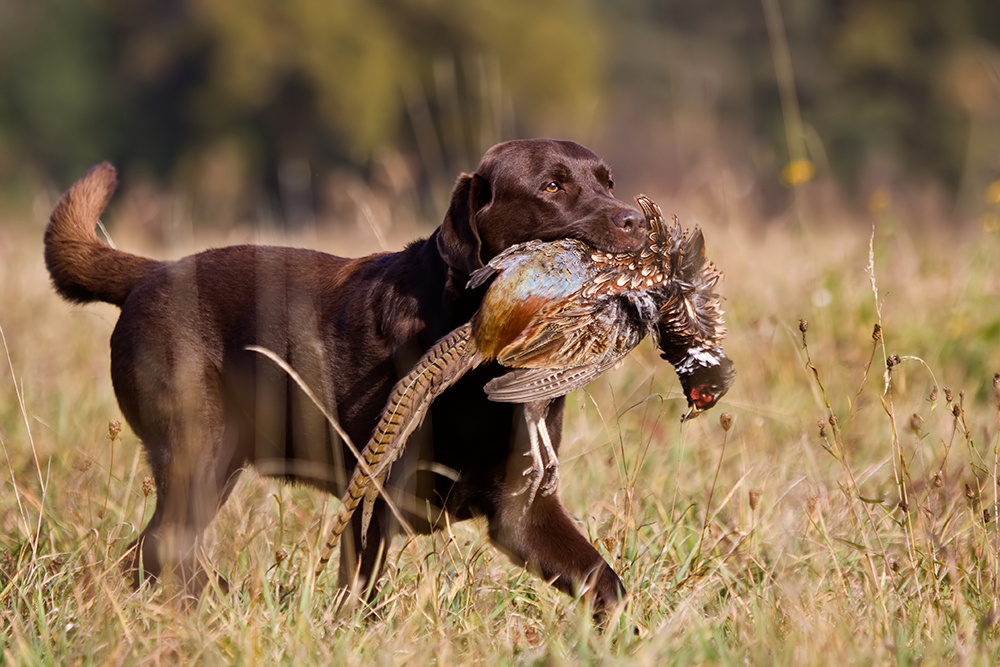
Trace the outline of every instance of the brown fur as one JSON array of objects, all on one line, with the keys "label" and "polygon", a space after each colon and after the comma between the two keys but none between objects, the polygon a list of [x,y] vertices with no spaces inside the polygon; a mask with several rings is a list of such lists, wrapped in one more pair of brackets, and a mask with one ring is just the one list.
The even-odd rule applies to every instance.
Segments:
[{"label": "brown fur", "polygon": [[[470,318],[483,293],[464,289],[469,273],[512,244],[533,239],[578,238],[606,251],[635,250],[644,240],[644,217],[612,196],[609,169],[593,153],[572,142],[529,140],[499,144],[487,152],[475,173],[458,178],[444,223],[429,237],[399,251],[350,260],[306,249],[261,246],[220,247],[171,262],[155,261],[112,249],[99,241],[93,229],[115,186],[115,170],[107,163],[93,168],[58,202],[45,235],[45,259],[57,291],[72,302],[107,301],[123,308],[111,340],[111,376],[123,414],[142,441],[158,488],[155,512],[134,546],[148,576],[175,572],[197,586],[204,575],[195,565],[197,543],[245,465],[254,464],[261,473],[303,481],[339,495],[354,464],[353,457],[301,390],[270,360],[246,349],[250,344],[268,348],[292,364],[359,446],[366,443],[396,380],[439,338]],[[601,608],[613,605],[625,595],[619,578],[580,532],[555,496],[537,497],[522,517],[523,497],[512,494],[522,485],[527,442],[521,406],[487,401],[482,385],[503,372],[495,363],[474,370],[438,398],[387,482],[410,523],[421,532],[438,528],[445,510],[455,519],[485,515],[492,541],[508,556],[569,592],[584,590]],[[341,547],[340,586],[360,586],[380,573],[379,550],[397,528],[379,500],[364,550],[360,549],[358,518]],[[563,401],[553,403],[547,421],[557,447],[560,439]],[[552,194],[544,188],[554,180],[561,188]]]}]

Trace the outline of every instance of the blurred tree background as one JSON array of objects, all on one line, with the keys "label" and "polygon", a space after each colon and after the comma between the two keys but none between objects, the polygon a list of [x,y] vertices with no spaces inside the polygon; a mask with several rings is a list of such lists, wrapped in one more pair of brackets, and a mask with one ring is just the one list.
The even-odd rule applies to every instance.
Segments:
[{"label": "blurred tree background", "polygon": [[878,209],[890,197],[917,197],[926,216],[984,220],[1000,211],[1000,6],[996,0],[715,0],[624,0],[602,3],[595,0],[462,0],[0,0],[0,193],[9,207],[27,201],[39,187],[62,189],[94,162],[109,158],[122,170],[126,186],[182,194],[194,218],[224,225],[268,215],[287,225],[338,214],[358,201],[357,189],[390,200],[405,200],[430,221],[439,218],[457,172],[474,169],[483,150],[496,141],[522,136],[575,138],[607,158],[628,190],[710,197],[738,204],[746,215],[771,215],[788,207],[796,191],[811,189],[814,201]]}]

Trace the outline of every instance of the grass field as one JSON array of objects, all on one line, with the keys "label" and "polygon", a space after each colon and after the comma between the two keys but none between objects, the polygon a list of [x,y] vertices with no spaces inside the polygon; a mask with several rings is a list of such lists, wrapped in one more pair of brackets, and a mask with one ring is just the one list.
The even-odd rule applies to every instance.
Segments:
[{"label": "grass field", "polygon": [[[998,664],[998,396],[992,376],[1000,369],[1000,238],[984,230],[912,229],[890,207],[875,220],[821,219],[803,224],[705,221],[710,255],[724,271],[729,331],[727,350],[740,371],[734,389],[714,411],[685,426],[677,422],[683,403],[673,371],[645,343],[617,370],[570,397],[563,444],[561,496],[586,533],[619,571],[632,594],[628,607],[601,632],[581,605],[514,566],[489,546],[481,522],[458,523],[432,536],[392,544],[387,579],[373,618],[336,613],[333,576],[311,578],[323,526],[337,502],[317,492],[245,475],[212,528],[208,559],[235,585],[229,594],[212,589],[196,602],[174,599],[159,585],[132,591],[124,582],[117,562],[153,508],[139,444],[127,426],[112,436],[108,426],[120,418],[108,375],[108,339],[118,312],[110,306],[72,307],[52,294],[41,258],[43,215],[0,227],[0,624],[0,657],[9,664],[433,664],[778,664]],[[288,239],[346,255],[379,248],[355,232],[348,243],[331,233],[320,239]],[[214,242],[197,236],[190,248],[148,251],[172,257]],[[719,422],[726,411],[735,418],[728,432]],[[278,595],[289,584],[299,588],[284,601]]]}]

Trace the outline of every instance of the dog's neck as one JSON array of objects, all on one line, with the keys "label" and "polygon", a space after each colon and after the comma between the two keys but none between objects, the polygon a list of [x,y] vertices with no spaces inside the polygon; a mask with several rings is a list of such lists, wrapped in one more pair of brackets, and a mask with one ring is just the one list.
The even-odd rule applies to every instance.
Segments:
[{"label": "dog's neck", "polygon": [[442,301],[449,315],[446,330],[437,333],[443,335],[452,329],[470,320],[478,308],[485,290],[468,290],[465,286],[469,278],[464,272],[449,265],[438,251],[437,235],[441,233],[439,228],[429,238],[412,243],[407,249],[413,252],[419,260],[414,264],[420,267],[421,279],[439,287]]}]

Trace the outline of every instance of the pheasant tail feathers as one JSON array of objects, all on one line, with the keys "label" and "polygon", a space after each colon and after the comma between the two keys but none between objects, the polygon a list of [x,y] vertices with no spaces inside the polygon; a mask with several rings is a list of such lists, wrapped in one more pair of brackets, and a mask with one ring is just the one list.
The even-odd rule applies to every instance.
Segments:
[{"label": "pheasant tail feathers", "polygon": [[467,324],[458,328],[440,340],[419,360],[411,371],[397,382],[370,440],[362,453],[362,460],[353,472],[321,557],[317,575],[322,571],[359,505],[364,500],[362,516],[362,548],[366,547],[366,536],[375,501],[392,462],[399,457],[410,434],[419,427],[434,399],[471,369],[480,363],[480,355],[471,341],[471,326]]}]

